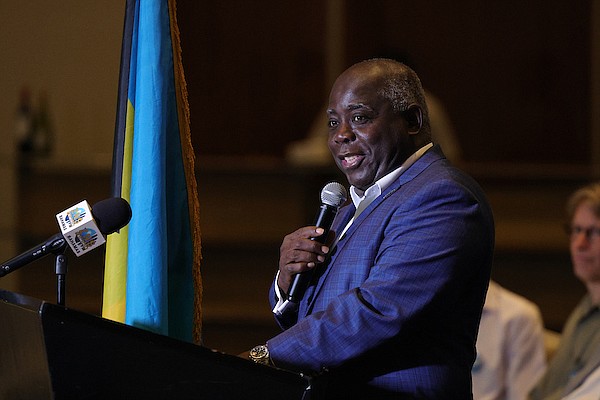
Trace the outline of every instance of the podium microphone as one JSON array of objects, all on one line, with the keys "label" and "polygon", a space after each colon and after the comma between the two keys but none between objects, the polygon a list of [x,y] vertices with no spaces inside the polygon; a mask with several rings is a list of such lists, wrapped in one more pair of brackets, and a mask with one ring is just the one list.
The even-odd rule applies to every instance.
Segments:
[{"label": "podium microphone", "polygon": [[68,244],[77,257],[78,257],[105,243],[105,235],[115,232],[128,224],[132,214],[131,209],[127,201],[121,198],[116,197],[106,199],[97,203],[92,207],[84,200],[56,215],[61,232],[54,235],[44,242],[11,259],[0,264],[0,278],[17,269],[49,254],[62,254]]},{"label": "podium microphone", "polygon": [[[324,186],[321,192],[321,205],[317,214],[314,225],[324,229],[324,233],[318,237],[311,239],[322,243],[326,240],[330,229],[340,207],[344,204],[347,199],[348,195],[346,188],[341,184],[337,182],[330,182]],[[291,304],[297,305],[302,298],[309,284],[312,277],[313,269],[295,275],[289,288],[287,300],[273,311],[279,315]]]}]

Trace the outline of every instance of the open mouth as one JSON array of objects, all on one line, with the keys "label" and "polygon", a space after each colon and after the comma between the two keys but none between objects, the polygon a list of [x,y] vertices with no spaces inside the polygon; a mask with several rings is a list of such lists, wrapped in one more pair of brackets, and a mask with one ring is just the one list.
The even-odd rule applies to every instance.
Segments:
[{"label": "open mouth", "polygon": [[364,155],[347,155],[342,158],[341,163],[344,168],[352,168],[357,166],[364,159]]}]

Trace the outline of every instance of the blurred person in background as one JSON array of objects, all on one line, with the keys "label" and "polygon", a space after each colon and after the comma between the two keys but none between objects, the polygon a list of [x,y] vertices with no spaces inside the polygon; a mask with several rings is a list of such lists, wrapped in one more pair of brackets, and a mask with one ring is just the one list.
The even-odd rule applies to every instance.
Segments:
[{"label": "blurred person in background", "polygon": [[568,199],[567,206],[569,244],[574,275],[585,285],[587,292],[567,319],[558,348],[550,363],[546,372],[530,394],[531,400],[550,400],[567,398],[572,399],[600,399],[600,386],[590,391],[592,397],[574,397],[577,392],[581,393],[586,385],[600,384],[597,374],[600,367],[600,204],[600,182],[595,182],[578,190]]},{"label": "blurred person in background", "polygon": [[473,383],[473,399],[478,400],[525,400],[533,386],[545,371],[547,357],[544,342],[544,327],[539,307],[527,299],[503,287],[494,281],[490,281],[482,316],[476,345],[477,355],[472,371]]}]

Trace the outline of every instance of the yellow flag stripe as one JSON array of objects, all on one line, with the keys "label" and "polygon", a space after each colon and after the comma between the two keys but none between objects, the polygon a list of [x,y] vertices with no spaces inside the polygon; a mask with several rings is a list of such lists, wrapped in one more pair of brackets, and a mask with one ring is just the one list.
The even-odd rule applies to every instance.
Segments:
[{"label": "yellow flag stripe", "polygon": [[[127,267],[128,239],[128,225],[117,233],[110,234],[107,239],[102,316],[105,318],[120,322],[125,322]],[[134,109],[131,101],[127,101],[126,128],[123,160],[122,181],[122,190],[121,197],[130,202],[131,174],[133,139],[134,115]]]}]

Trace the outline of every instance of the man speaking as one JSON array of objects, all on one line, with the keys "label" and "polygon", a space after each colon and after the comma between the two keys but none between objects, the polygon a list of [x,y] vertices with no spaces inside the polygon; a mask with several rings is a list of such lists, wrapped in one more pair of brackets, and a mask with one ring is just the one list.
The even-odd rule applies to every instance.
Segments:
[{"label": "man speaking", "polygon": [[[340,75],[331,90],[328,111],[328,145],[336,163],[350,184],[351,203],[341,208],[334,219],[328,241],[313,240],[323,234],[324,229],[316,226],[303,227],[285,237],[280,249],[279,271],[269,294],[276,318],[283,332],[250,351],[252,360],[307,373],[321,373],[328,383],[327,392],[338,399],[378,398],[471,399],[471,368],[475,358],[475,340],[490,274],[494,241],[493,215],[478,184],[447,161],[440,148],[432,143],[427,108],[419,78],[409,67],[391,60],[375,59],[356,64]],[[311,275],[301,299],[295,303],[288,302],[288,291],[297,274]]]}]

